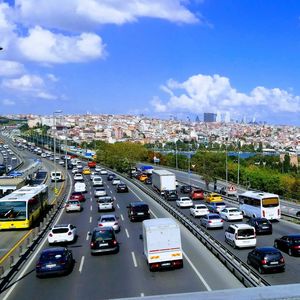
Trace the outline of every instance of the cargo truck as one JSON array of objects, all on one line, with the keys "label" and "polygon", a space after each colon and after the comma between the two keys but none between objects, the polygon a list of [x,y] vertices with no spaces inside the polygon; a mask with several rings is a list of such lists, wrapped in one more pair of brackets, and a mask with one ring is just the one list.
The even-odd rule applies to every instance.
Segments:
[{"label": "cargo truck", "polygon": [[164,195],[165,191],[175,191],[176,189],[176,179],[175,174],[171,172],[166,170],[161,169],[159,170],[153,170],[152,175],[152,183],[153,189],[160,193],[160,194]]},{"label": "cargo truck", "polygon": [[183,267],[183,256],[182,251],[180,230],[179,226],[173,219],[169,218],[159,218],[155,219],[144,220],[142,224],[143,229],[143,233],[142,237],[144,246],[144,254],[150,271],[165,269],[178,269]]}]

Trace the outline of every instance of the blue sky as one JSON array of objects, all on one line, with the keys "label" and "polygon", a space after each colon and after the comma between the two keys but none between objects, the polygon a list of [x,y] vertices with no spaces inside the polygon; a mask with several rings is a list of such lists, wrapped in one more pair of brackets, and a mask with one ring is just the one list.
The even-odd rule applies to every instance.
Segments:
[{"label": "blue sky", "polygon": [[203,112],[229,113],[232,119],[241,120],[244,116],[248,120],[266,121],[273,124],[289,124],[300,125],[300,18],[300,2],[296,0],[242,0],[125,0],[28,0],[0,1],[0,46],[5,48],[0,53],[0,114],[22,113],[49,114],[60,108],[66,114],[100,113],[119,114],[142,114],[167,118],[171,115],[184,119],[198,115],[202,118]]}]

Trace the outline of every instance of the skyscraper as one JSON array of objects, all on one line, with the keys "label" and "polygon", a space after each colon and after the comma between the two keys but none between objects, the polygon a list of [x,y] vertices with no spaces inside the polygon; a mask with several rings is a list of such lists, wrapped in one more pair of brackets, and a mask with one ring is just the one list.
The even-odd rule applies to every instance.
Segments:
[{"label": "skyscraper", "polygon": [[218,116],[214,113],[204,113],[204,122],[216,122],[216,116]]}]

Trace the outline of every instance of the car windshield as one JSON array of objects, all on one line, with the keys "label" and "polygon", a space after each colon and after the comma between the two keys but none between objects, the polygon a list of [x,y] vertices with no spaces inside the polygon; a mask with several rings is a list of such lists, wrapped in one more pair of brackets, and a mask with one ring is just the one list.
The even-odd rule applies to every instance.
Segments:
[{"label": "car windshield", "polygon": [[50,252],[42,253],[40,259],[43,260],[47,260],[45,261],[52,260],[60,260],[63,256],[63,252],[59,251],[61,252],[54,251],[56,252]]},{"label": "car windshield", "polygon": [[53,230],[52,228],[52,232],[55,234],[66,233],[70,230],[67,228],[55,228]]},{"label": "car windshield", "polygon": [[300,238],[299,239],[295,239],[291,242],[295,245],[300,245]]},{"label": "car windshield", "polygon": [[217,220],[221,218],[217,215],[212,215],[214,216],[209,216],[209,219],[212,220]]},{"label": "car windshield", "polygon": [[237,209],[229,209],[229,211],[228,209],[229,213],[234,212],[241,212]]},{"label": "car windshield", "polygon": [[269,224],[268,220],[257,220],[256,222],[260,225],[269,225]]},{"label": "car windshield", "polygon": [[223,202],[219,202],[221,203],[217,203],[214,205],[219,206],[225,206],[225,203]]},{"label": "car windshield", "polygon": [[26,218],[26,202],[24,201],[4,201],[0,202],[0,221],[12,221],[17,220],[15,221],[25,220]]},{"label": "car windshield", "polygon": [[95,241],[104,241],[113,239],[113,235],[112,231],[108,230],[100,230],[102,231],[98,231],[94,232],[92,240],[93,239]]},{"label": "car windshield", "polygon": [[282,256],[281,255],[280,253],[276,253],[273,252],[269,253],[265,253],[265,255],[264,259],[270,261],[270,260],[273,261],[280,260]]},{"label": "car windshield", "polygon": [[113,217],[103,217],[102,219],[101,217],[101,222],[105,223],[106,222],[114,222],[116,219]]},{"label": "car windshield", "polygon": [[238,236],[243,237],[253,236],[254,234],[254,230],[250,228],[248,229],[239,229],[238,232]]},{"label": "car windshield", "polygon": [[77,201],[68,201],[67,204],[69,204],[76,205],[80,203]]}]

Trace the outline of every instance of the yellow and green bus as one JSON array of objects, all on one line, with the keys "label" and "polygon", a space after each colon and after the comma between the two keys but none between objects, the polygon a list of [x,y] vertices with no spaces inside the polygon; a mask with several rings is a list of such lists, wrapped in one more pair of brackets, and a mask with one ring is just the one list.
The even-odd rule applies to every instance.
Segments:
[{"label": "yellow and green bus", "polygon": [[15,229],[21,229],[30,228],[34,222],[38,219],[45,210],[48,204],[48,186],[44,184],[36,186],[25,186],[0,199],[0,230]]}]

